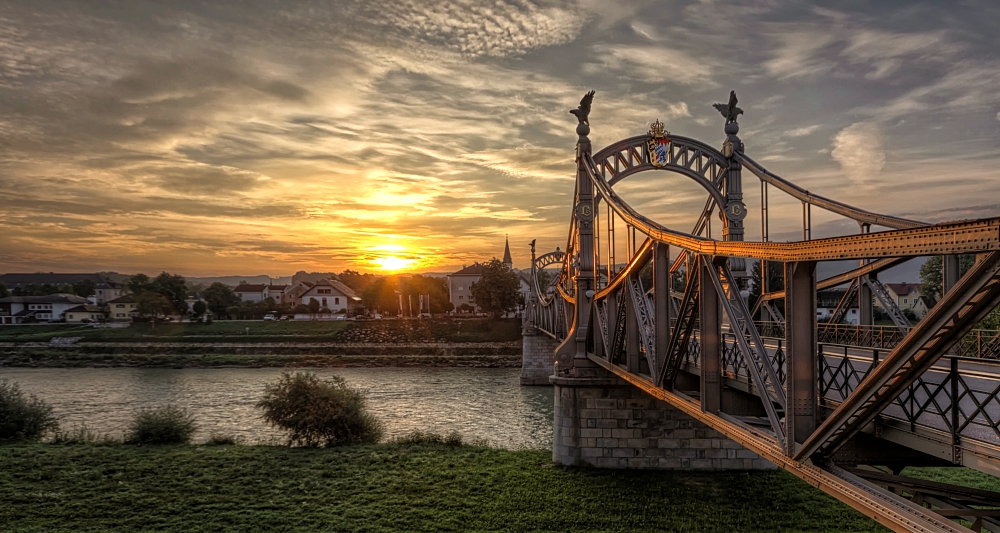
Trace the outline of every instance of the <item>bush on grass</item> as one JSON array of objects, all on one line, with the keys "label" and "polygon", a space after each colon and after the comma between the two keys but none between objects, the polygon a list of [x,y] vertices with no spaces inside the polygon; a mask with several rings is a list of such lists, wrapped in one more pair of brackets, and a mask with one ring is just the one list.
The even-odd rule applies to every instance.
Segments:
[{"label": "bush on grass", "polygon": [[21,390],[16,382],[11,382],[5,379],[0,379],[0,443],[7,442],[31,442],[39,440],[48,433],[58,430],[58,422],[49,405],[33,394],[27,395]]},{"label": "bush on grass", "polygon": [[80,424],[69,430],[63,430],[59,429],[54,432],[52,443],[63,445],[98,444],[107,445],[116,444],[120,444],[120,440],[115,438],[108,434],[99,432],[91,428],[85,424]]},{"label": "bush on grass", "polygon": [[407,445],[423,445],[430,444],[454,446],[459,446],[463,445],[463,437],[457,432],[452,432],[445,436],[431,432],[416,431],[394,439],[391,441],[396,444]]},{"label": "bush on grass", "polygon": [[336,376],[322,380],[313,373],[300,372],[292,373],[284,372],[276,382],[266,385],[264,397],[257,405],[263,412],[263,418],[271,425],[285,431],[288,445],[314,446],[332,446],[346,444],[374,443],[380,440],[384,431],[382,422],[367,411],[362,393],[349,387],[343,378]]},{"label": "bush on grass", "polygon": [[187,444],[198,427],[193,418],[186,410],[170,406],[160,408],[144,409],[136,413],[125,436],[125,444]]}]

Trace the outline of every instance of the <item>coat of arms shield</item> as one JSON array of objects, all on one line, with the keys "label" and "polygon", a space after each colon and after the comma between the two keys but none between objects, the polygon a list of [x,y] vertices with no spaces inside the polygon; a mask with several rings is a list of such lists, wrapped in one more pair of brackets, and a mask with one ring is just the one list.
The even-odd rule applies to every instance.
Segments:
[{"label": "coat of arms shield", "polygon": [[664,130],[664,125],[657,119],[650,127],[649,133],[650,137],[647,141],[647,145],[650,163],[656,167],[662,167],[667,165],[669,161],[670,149],[670,139],[666,136],[670,134]]}]

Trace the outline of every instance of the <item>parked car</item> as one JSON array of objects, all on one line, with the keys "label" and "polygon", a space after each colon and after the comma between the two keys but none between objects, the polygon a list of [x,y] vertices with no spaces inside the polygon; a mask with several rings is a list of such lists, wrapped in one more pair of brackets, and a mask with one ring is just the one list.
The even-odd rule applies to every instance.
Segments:
[{"label": "parked car", "polygon": [[291,316],[289,315],[282,315],[279,320],[285,321],[290,320],[291,320]]},{"label": "parked car", "polygon": [[334,320],[338,321],[342,321],[346,320],[346,316],[344,315],[336,315],[334,318]]},{"label": "parked car", "polygon": [[383,318],[382,315],[378,314],[374,314],[376,315],[373,315],[373,319],[377,320],[381,320]]},{"label": "parked car", "polygon": [[263,318],[264,321],[273,321],[275,320],[275,316],[274,315],[269,313],[270,314],[266,314]]}]

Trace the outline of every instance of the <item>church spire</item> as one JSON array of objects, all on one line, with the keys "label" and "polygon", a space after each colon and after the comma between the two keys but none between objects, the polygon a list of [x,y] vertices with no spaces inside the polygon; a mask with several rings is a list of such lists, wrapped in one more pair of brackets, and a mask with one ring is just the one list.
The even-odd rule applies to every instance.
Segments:
[{"label": "church spire", "polygon": [[505,233],[505,247],[503,259],[503,263],[508,266],[512,268],[512,260],[509,248],[509,239]]}]

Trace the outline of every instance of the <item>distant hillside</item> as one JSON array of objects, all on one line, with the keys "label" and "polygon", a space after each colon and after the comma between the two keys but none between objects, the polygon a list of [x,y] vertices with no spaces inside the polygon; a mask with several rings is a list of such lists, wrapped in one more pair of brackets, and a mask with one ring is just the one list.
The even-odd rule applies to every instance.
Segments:
[{"label": "distant hillside", "polygon": [[266,275],[254,275],[250,276],[227,276],[205,277],[184,277],[190,283],[199,283],[207,286],[213,283],[219,282],[229,286],[234,286],[238,285],[242,282],[253,284],[272,284],[276,285],[285,284],[291,284],[291,276],[277,277],[270,277]]}]

